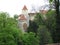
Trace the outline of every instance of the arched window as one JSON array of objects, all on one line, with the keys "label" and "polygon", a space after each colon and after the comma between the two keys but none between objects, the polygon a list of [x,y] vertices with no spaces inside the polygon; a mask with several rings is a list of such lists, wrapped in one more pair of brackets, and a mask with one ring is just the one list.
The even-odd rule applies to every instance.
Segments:
[{"label": "arched window", "polygon": [[27,31],[27,24],[25,23],[24,22],[23,27],[24,31]]}]

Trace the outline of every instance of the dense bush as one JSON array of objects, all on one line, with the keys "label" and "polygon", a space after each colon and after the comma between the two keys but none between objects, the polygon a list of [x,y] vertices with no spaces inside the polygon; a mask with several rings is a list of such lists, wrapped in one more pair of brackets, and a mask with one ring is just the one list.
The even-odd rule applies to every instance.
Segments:
[{"label": "dense bush", "polygon": [[[53,42],[52,35],[54,35],[50,32],[53,32],[51,31],[55,29],[55,14],[54,16],[55,12],[51,10],[49,11],[48,12],[48,13],[44,15],[39,13],[38,12],[34,20],[34,21],[37,25],[38,26],[39,26],[37,30],[38,30],[37,35],[38,35],[40,39],[39,38],[40,42],[40,45],[43,45],[48,43],[52,43]],[[45,16],[45,17],[44,18],[44,16]],[[49,23],[49,24],[48,25],[48,23]]]},{"label": "dense bush", "polygon": [[20,38],[22,34],[22,31],[21,33],[20,29],[17,28],[17,22],[12,18],[8,17],[8,14],[7,13],[1,12],[0,15],[0,45],[18,45],[19,41],[20,43]]},{"label": "dense bush", "polygon": [[48,44],[53,42],[52,38],[50,33],[46,27],[47,26],[41,25],[40,25],[38,29],[38,35],[40,39],[39,38],[40,42],[40,45]]},{"label": "dense bush", "polygon": [[23,45],[39,45],[39,40],[38,36],[35,36],[35,33],[29,32],[31,33],[25,33],[22,37],[22,39]]},{"label": "dense bush", "polygon": [[37,33],[38,25],[37,26],[36,22],[30,20],[29,23],[30,23],[28,28],[27,31],[28,32],[32,32]]},{"label": "dense bush", "polygon": [[15,29],[9,27],[9,29],[5,28],[2,30],[0,30],[0,45],[18,45],[19,39],[20,39],[20,35],[18,35],[22,33],[21,32],[15,28]]},{"label": "dense bush", "polygon": [[56,42],[56,38],[57,40],[56,35],[57,35],[56,30],[56,15],[55,11],[49,10],[47,14],[46,13],[47,19],[45,22],[46,27],[48,28],[52,35],[53,41],[54,42]]}]

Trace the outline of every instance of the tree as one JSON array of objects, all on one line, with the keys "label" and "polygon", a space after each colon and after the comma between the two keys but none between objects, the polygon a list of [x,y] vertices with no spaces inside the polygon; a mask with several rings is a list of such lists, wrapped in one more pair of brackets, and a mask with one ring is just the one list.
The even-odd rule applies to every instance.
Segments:
[{"label": "tree", "polygon": [[17,19],[18,17],[18,15],[16,13],[14,16],[14,19]]},{"label": "tree", "polygon": [[38,29],[38,37],[39,35],[40,45],[42,45],[49,44],[53,42],[50,32],[48,31],[48,27],[47,29],[45,25],[40,25]]},{"label": "tree", "polygon": [[[39,38],[40,38],[40,45],[43,45],[48,43],[52,43],[53,39],[52,39],[51,32],[50,32],[50,27],[52,29],[52,27],[54,27],[53,29],[55,29],[54,25],[55,26],[55,24],[54,23],[55,23],[55,15],[54,14],[55,14],[54,11],[49,11],[49,13],[48,14],[45,14],[46,17],[46,19],[45,19],[43,14],[37,13],[37,16],[35,17],[35,20],[34,20],[38,26],[38,29],[37,30],[38,30],[37,35],[39,35]],[[54,22],[51,22],[51,20]],[[51,25],[52,23],[53,25]],[[51,15],[52,12],[52,15]],[[51,18],[51,19],[50,18]],[[50,22],[51,22],[51,23]],[[50,24],[50,25],[49,24]],[[51,26],[52,26],[52,27]]]},{"label": "tree", "polygon": [[34,22],[39,26],[40,25],[44,25],[43,16],[42,14],[38,13],[37,13],[35,17]]},{"label": "tree", "polygon": [[18,29],[16,25],[17,25],[16,21],[12,18],[8,17],[8,14],[4,12],[0,13],[0,45],[18,45],[22,43],[20,43],[21,41],[20,36],[21,38],[22,32],[19,30],[21,29]]},{"label": "tree", "polygon": [[22,39],[23,45],[39,45],[39,43],[38,36],[35,36],[35,33],[31,32],[27,33],[25,33],[22,37]]},{"label": "tree", "polygon": [[7,19],[9,15],[8,13],[4,12],[0,12],[0,29],[5,27]]},{"label": "tree", "polygon": [[33,21],[29,21],[29,23],[30,23],[28,28],[27,31],[30,32],[35,32],[33,33],[37,34],[38,25]]},{"label": "tree", "polygon": [[56,15],[55,11],[51,10],[49,10],[47,14],[46,13],[47,19],[45,22],[46,27],[48,28],[51,34],[54,41],[55,43],[55,39],[56,31]]},{"label": "tree", "polygon": [[[55,42],[60,42],[60,36],[59,38],[60,34],[60,22],[59,18],[60,20],[59,9],[59,2],[60,0],[54,0],[56,12],[56,33],[55,38]],[[53,0],[50,0],[51,3]]]}]

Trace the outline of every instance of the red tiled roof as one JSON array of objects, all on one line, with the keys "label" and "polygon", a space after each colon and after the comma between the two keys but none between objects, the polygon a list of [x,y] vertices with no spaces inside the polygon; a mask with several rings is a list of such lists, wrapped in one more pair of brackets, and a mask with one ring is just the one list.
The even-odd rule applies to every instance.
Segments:
[{"label": "red tiled roof", "polygon": [[25,4],[22,10],[28,10]]},{"label": "red tiled roof", "polygon": [[18,20],[26,20],[25,16],[22,14],[18,16],[21,18]]}]

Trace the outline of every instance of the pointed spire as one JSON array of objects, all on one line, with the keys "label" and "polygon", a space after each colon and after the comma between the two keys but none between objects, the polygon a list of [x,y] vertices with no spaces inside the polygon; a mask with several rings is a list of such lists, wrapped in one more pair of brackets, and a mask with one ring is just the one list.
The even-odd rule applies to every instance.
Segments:
[{"label": "pointed spire", "polygon": [[22,10],[28,10],[25,4]]}]

